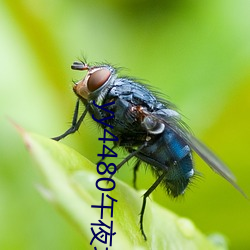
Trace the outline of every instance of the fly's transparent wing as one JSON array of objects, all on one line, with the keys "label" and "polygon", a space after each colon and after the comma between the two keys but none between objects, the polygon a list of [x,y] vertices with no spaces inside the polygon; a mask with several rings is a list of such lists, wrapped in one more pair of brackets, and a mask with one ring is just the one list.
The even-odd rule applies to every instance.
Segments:
[{"label": "fly's transparent wing", "polygon": [[217,156],[200,141],[196,138],[190,134],[186,134],[185,138],[184,138],[186,141],[195,152],[216,172],[222,176],[230,182],[235,182],[236,180],[235,176],[233,174],[230,170]]},{"label": "fly's transparent wing", "polygon": [[169,115],[170,111],[165,110],[152,114],[153,117],[175,132],[177,135],[189,145],[191,149],[197,153],[211,168],[213,170],[220,175],[230,183],[244,196],[248,199],[247,195],[243,191],[237,184],[235,176],[233,174],[225,164],[209,149],[201,142],[190,133],[184,123],[180,119],[177,115]]},{"label": "fly's transparent wing", "polygon": [[244,196],[248,199],[247,195],[245,194],[241,188],[237,185],[235,176],[233,174],[225,164],[209,149],[201,142],[196,138],[192,135],[184,128],[182,126],[175,123],[174,127],[170,125],[171,129],[179,135],[196,153],[211,167],[214,171],[220,175],[230,183]]}]

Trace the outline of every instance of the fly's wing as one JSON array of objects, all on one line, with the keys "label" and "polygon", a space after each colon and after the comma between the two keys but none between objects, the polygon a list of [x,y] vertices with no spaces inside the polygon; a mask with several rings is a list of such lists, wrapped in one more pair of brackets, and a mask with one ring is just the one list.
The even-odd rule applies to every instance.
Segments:
[{"label": "fly's wing", "polygon": [[210,166],[213,170],[224,178],[236,188],[241,194],[247,198],[248,198],[241,188],[237,185],[235,176],[233,174],[225,164],[209,149],[201,142],[196,138],[190,134],[186,134],[185,136],[181,136],[194,151]]},{"label": "fly's wing", "polygon": [[163,117],[162,113],[160,114],[154,114],[153,116],[161,122],[167,127],[168,127],[172,130],[183,140],[210,166],[214,171],[220,175],[235,187],[241,194],[247,198],[248,198],[241,188],[237,185],[235,176],[233,174],[225,164],[209,149],[201,142],[191,134],[182,122],[178,116],[164,115]]}]

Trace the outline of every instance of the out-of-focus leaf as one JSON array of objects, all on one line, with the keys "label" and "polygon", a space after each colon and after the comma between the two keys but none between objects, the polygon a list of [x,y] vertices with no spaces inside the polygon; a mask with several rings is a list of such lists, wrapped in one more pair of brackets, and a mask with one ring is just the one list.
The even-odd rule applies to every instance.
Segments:
[{"label": "out-of-focus leaf", "polygon": [[[80,232],[86,243],[84,249],[90,248],[90,241],[94,237],[90,229],[92,223],[97,223],[100,218],[100,208],[91,208],[91,205],[100,205],[102,192],[97,189],[95,184],[97,179],[104,176],[98,175],[95,170],[95,165],[74,150],[58,142],[33,134],[22,131],[21,133],[28,150],[35,160],[45,179],[46,187],[40,185],[39,189],[47,200],[55,205],[75,226]],[[149,199],[147,205],[144,220],[145,231],[149,240],[144,241],[139,229],[138,221],[142,198],[141,198],[142,192],[138,192],[128,186],[115,178],[116,188],[112,191],[106,193],[117,200],[114,205],[114,217],[110,218],[110,209],[104,209],[104,216],[103,221],[109,225],[112,219],[114,222],[114,230],[115,234],[112,241],[113,249],[226,249],[226,246],[215,246],[197,229],[191,221],[185,218],[181,218],[169,211],[161,207]],[[103,248],[103,243],[98,242],[95,238],[92,247]],[[94,227],[95,232],[99,230]],[[110,202],[105,202],[106,206]]]}]

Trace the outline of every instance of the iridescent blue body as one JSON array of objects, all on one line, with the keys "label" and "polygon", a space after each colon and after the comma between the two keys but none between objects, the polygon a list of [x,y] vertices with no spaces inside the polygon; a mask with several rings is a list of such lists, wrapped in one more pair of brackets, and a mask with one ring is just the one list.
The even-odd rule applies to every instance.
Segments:
[{"label": "iridescent blue body", "polygon": [[[175,197],[183,193],[188,185],[190,179],[194,174],[191,150],[185,141],[172,130],[166,126],[161,130],[155,133],[155,130],[149,131],[143,122],[147,117],[153,116],[160,119],[164,119],[164,123],[168,124],[169,119],[170,125],[174,118],[178,117],[178,113],[173,110],[173,106],[169,103],[158,100],[156,96],[149,90],[141,84],[127,78],[113,78],[110,83],[97,90],[89,95],[89,100],[95,100],[99,105],[103,105],[115,100],[115,105],[104,107],[110,109],[114,114],[114,118],[105,121],[113,126],[112,132],[119,138],[119,142],[115,145],[124,147],[130,152],[136,149],[148,140],[147,145],[134,156],[151,166],[153,171],[156,176],[160,176],[165,171],[167,171],[162,183],[166,188],[169,194]],[[89,112],[98,119],[106,118],[111,115],[107,112],[102,112],[93,105],[90,104]],[[102,125],[103,128],[107,127]]]},{"label": "iridescent blue body", "polygon": [[[122,147],[126,149],[129,154],[117,167],[117,169],[121,168],[124,164],[132,158],[136,157],[137,161],[134,167],[134,185],[136,178],[136,172],[141,163],[145,163],[150,167],[157,178],[151,187],[147,190],[143,196],[143,201],[140,216],[140,228],[145,240],[146,238],[143,228],[143,219],[147,198],[159,184],[163,184],[169,195],[176,197],[183,194],[195,172],[192,157],[192,151],[194,151],[215,171],[228,181],[240,192],[245,195],[236,183],[233,174],[220,159],[215,156],[207,147],[193,136],[186,127],[181,118],[174,105],[167,101],[160,98],[146,86],[135,80],[127,77],[118,77],[115,68],[106,64],[102,65],[90,66],[83,62],[73,62],[72,69],[78,70],[87,70],[86,76],[74,85],[73,89],[78,98],[71,127],[63,134],[52,139],[59,140],[72,133],[78,130],[86,114],[89,113],[98,121],[102,120],[106,122],[99,124],[103,128],[108,128],[112,126],[112,132],[119,140],[114,142],[114,147]],[[80,101],[87,107],[78,119],[79,105]],[[113,119],[109,119],[111,113]]]}]

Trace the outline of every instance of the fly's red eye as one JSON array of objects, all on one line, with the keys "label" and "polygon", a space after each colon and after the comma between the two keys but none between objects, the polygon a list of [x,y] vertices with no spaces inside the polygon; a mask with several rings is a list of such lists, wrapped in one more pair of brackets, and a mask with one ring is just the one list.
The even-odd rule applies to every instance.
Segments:
[{"label": "fly's red eye", "polygon": [[104,84],[108,79],[111,73],[110,72],[108,69],[103,68],[103,69],[98,70],[91,74],[88,80],[87,85],[89,91],[92,92],[96,90]]}]

